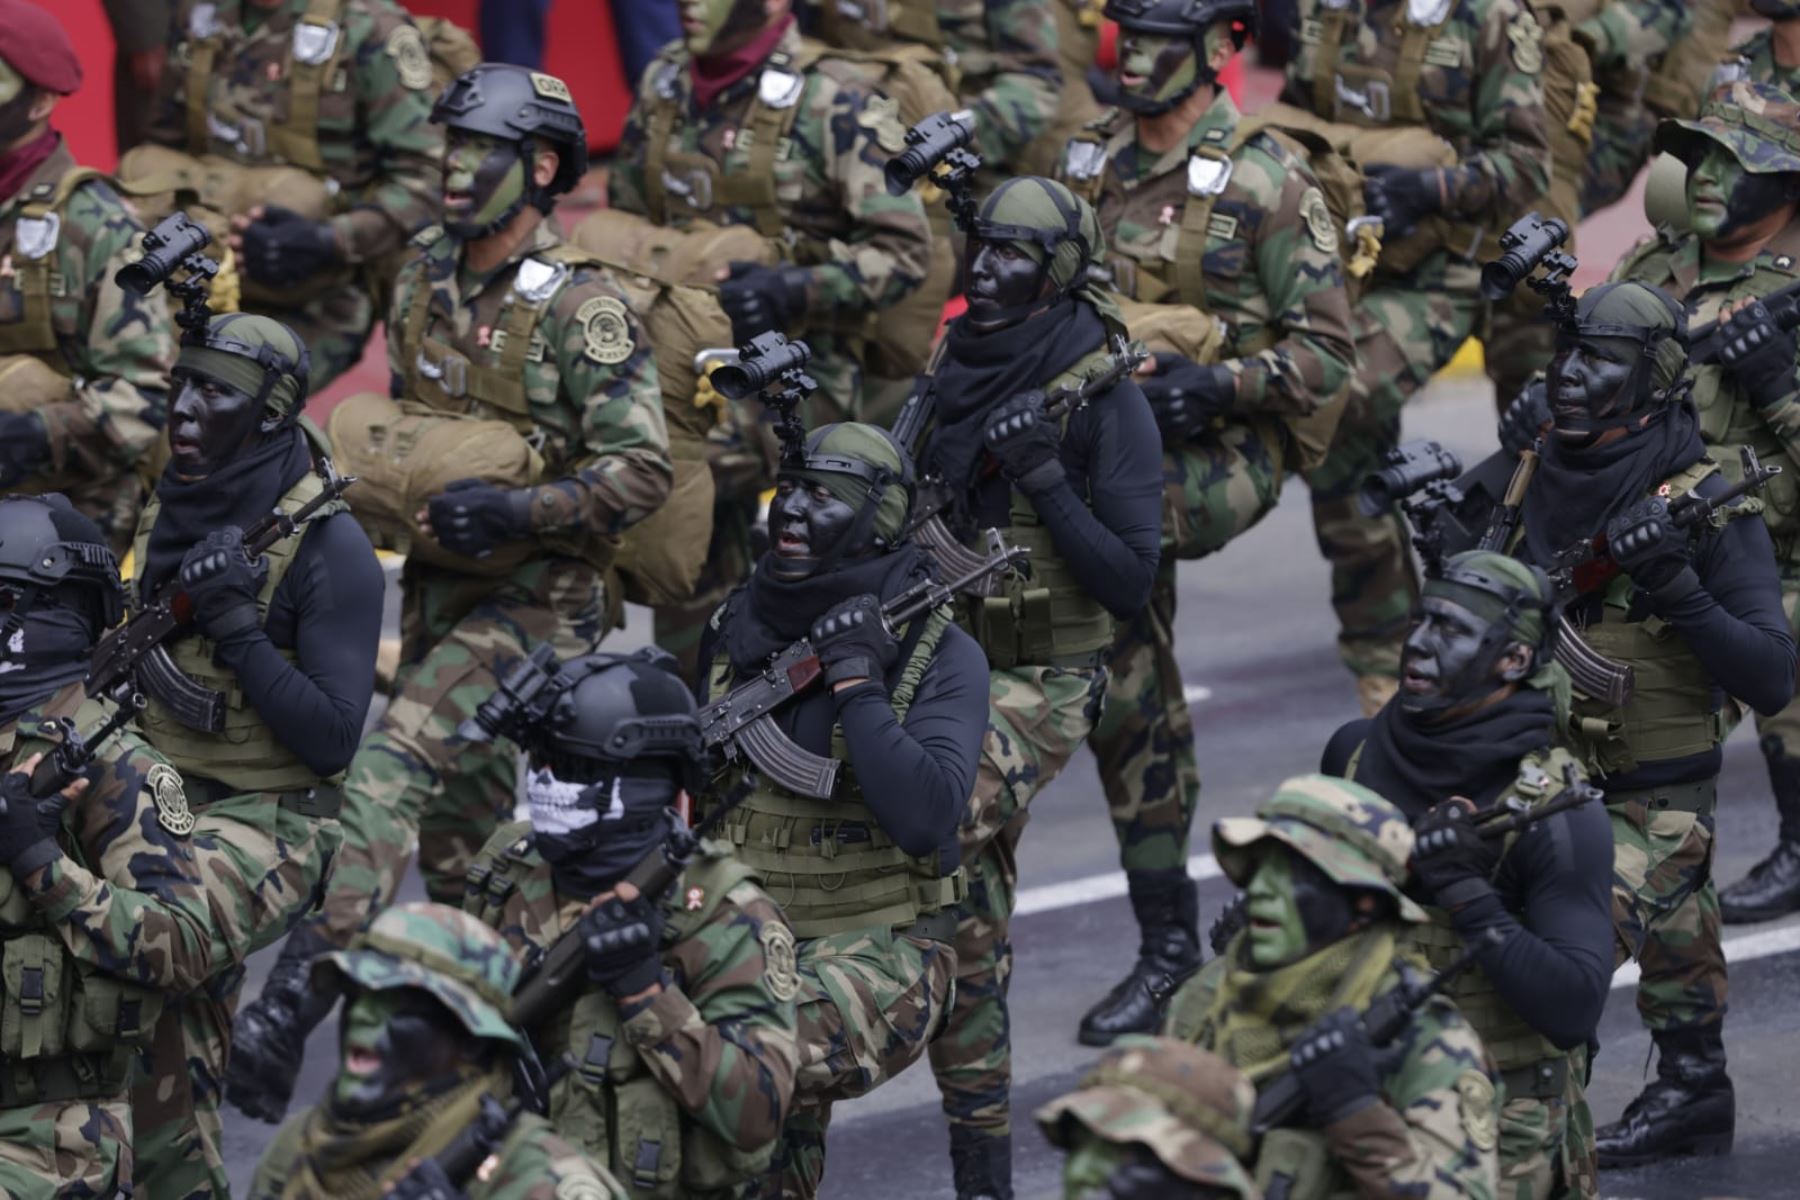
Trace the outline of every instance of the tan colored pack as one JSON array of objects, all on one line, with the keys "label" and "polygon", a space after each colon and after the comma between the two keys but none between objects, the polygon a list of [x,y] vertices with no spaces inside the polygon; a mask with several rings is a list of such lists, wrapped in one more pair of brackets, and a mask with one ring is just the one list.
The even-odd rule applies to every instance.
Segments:
[{"label": "tan colored pack", "polygon": [[1224,346],[1223,329],[1216,318],[1196,307],[1173,302],[1155,303],[1119,296],[1115,298],[1130,339],[1142,343],[1151,353],[1173,353],[1203,365],[1220,362]]},{"label": "tan colored pack", "polygon": [[572,244],[632,271],[639,271],[690,286],[717,287],[719,273],[730,261],[749,261],[771,266],[781,261],[772,244],[749,226],[698,222],[681,229],[657,225],[641,215],[613,209],[600,209],[578,223],[570,237]]},{"label": "tan colored pack", "polygon": [[440,94],[454,79],[482,62],[482,54],[478,44],[470,32],[447,18],[413,15],[413,22],[420,31],[432,69],[432,84],[434,91]]}]

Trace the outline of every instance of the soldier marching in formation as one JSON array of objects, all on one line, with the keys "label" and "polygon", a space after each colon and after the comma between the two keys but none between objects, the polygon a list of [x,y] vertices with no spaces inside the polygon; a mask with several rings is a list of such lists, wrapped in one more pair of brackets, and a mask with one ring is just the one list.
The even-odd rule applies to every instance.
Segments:
[{"label": "soldier marching in formation", "polygon": [[[1770,25],[1721,60],[1731,6],[1648,0],[1301,0],[1281,101],[1246,113],[1223,81],[1260,20],[1250,0],[683,0],[682,33],[645,72],[607,181],[611,209],[565,240],[554,211],[588,171],[588,131],[564,79],[469,57],[454,28],[414,22],[394,0],[178,0],[160,53],[133,27],[130,65],[161,92],[117,180],[78,165],[51,118],[84,74],[60,22],[30,0],[0,0],[0,797],[0,1191],[10,1196],[228,1198],[221,1097],[272,1124],[288,1112],[311,1029],[339,1012],[335,1078],[275,1133],[248,1192],[261,1200],[805,1199],[821,1194],[832,1113],[927,1058],[943,1098],[957,1200],[1013,1197],[1011,933],[1028,805],[1087,741],[1095,751],[1140,939],[1130,972],[1080,1019],[1079,1040],[1109,1048],[1076,1090],[1037,1110],[1070,1197],[1593,1199],[1604,1169],[1733,1147],[1722,925],[1800,911],[1800,733],[1795,695],[1800,354],[1786,290],[1800,279],[1800,9],[1753,0]],[[1272,511],[1288,474],[1304,477],[1363,714],[1256,810],[1213,825],[1213,859],[1237,888],[1204,959],[1189,843],[1200,779],[1175,630],[1179,562],[1214,555]],[[1424,581],[1399,514],[1369,515],[1356,494],[1398,439],[1402,405],[1476,332],[1492,348],[1504,450],[1453,485],[1404,497]],[[1751,709],[1782,826],[1772,852],[1722,895],[1712,881],[1721,744]],[[1595,1128],[1586,1093],[1612,969],[1631,958],[1658,1070],[1615,1123]],[[1651,155],[1653,230],[1600,285],[1574,295],[1568,222],[1623,195]],[[386,320],[389,385],[306,419],[308,398],[358,363],[377,317]],[[399,671],[372,724],[385,583],[373,546],[401,554]],[[628,599],[654,606],[656,649],[601,652]],[[237,1012],[249,955],[286,938],[259,996]],[[393,903],[415,844],[430,903]],[[1118,28],[1110,67],[1093,62],[1101,15]]]}]

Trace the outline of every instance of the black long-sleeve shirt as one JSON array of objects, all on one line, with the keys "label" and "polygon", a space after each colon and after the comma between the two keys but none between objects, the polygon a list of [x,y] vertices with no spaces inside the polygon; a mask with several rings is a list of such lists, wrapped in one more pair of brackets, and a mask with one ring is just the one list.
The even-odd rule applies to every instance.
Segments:
[{"label": "black long-sleeve shirt", "polygon": [[[219,645],[215,657],[235,672],[247,700],[283,744],[319,776],[331,776],[347,768],[357,748],[373,694],[375,661],[383,612],[384,577],[367,536],[349,513],[337,513],[308,527],[288,571],[275,589],[263,624]],[[291,663],[276,650],[293,652],[296,662]]]}]

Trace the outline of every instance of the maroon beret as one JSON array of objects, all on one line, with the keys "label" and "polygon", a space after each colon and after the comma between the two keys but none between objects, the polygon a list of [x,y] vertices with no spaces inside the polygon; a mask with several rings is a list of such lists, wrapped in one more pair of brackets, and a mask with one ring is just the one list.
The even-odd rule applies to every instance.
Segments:
[{"label": "maroon beret", "polygon": [[83,72],[73,43],[59,21],[46,10],[25,0],[0,0],[0,57],[31,85],[63,96],[76,92],[82,84]]}]

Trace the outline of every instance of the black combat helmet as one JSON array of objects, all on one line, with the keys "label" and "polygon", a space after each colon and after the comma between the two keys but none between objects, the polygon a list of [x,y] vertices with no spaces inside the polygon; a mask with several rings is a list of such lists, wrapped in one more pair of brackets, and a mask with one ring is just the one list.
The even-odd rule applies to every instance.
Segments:
[{"label": "black combat helmet", "polygon": [[97,524],[75,510],[63,496],[14,496],[0,499],[0,615],[0,636],[8,636],[34,604],[43,601],[88,607],[99,631],[118,623],[123,613],[123,591],[116,559]]},{"label": "black combat helmet", "polygon": [[701,741],[694,697],[679,676],[676,660],[664,651],[649,646],[630,655],[594,652],[563,663],[553,685],[562,691],[539,722],[521,732],[520,739],[535,766],[548,768],[561,782],[590,784],[622,774],[666,774],[685,783],[701,757]]},{"label": "black combat helmet", "polygon": [[[456,77],[434,106],[429,120],[452,129],[513,143],[525,165],[525,189],[518,203],[491,224],[491,228],[503,227],[527,202],[548,215],[556,197],[573,190],[588,169],[588,149],[584,123],[567,87],[561,79],[512,64],[482,63]],[[546,187],[537,186],[530,165],[539,140],[558,151],[558,172]]]},{"label": "black combat helmet", "polygon": [[1230,22],[1234,44],[1240,50],[1257,29],[1258,7],[1255,0],[1107,0],[1102,14],[1125,30],[1171,37],[1189,36],[1197,39],[1209,28],[1221,22]]}]

